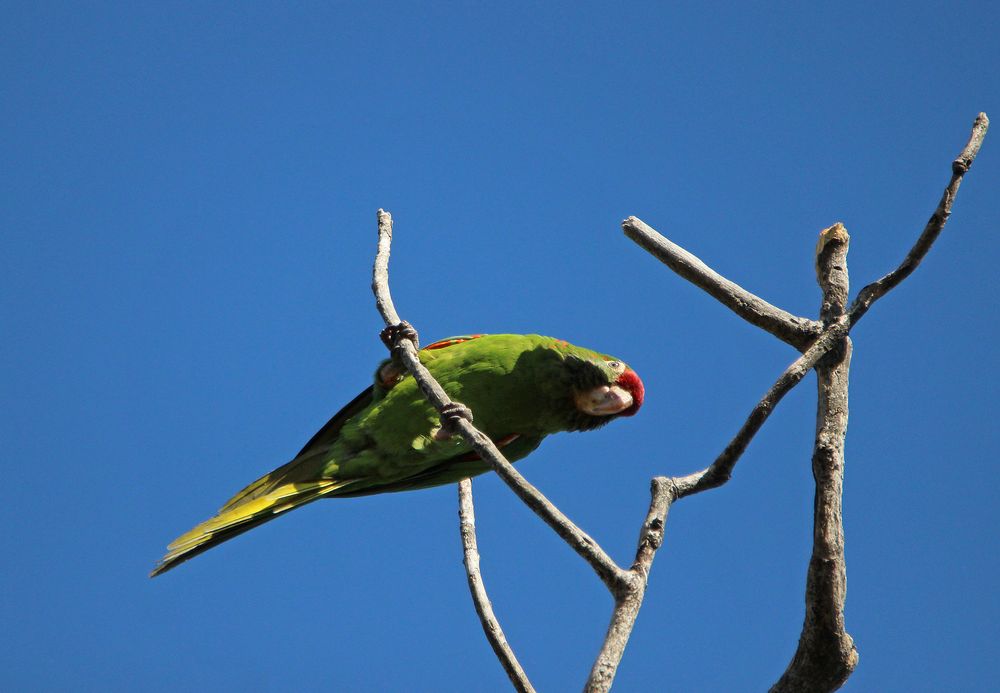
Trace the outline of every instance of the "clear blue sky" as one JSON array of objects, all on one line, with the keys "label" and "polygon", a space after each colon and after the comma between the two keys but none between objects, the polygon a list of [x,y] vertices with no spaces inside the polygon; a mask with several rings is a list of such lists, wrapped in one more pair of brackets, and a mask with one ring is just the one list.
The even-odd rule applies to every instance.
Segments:
[{"label": "clear blue sky", "polygon": [[[5,501],[0,508],[0,688],[12,691],[494,691],[507,683],[479,629],[462,573],[454,488],[316,504],[256,530],[152,582],[145,576],[169,540],[212,513],[233,491],[286,460],[337,409],[366,385],[382,350],[369,282],[378,206],[397,219],[391,279],[399,311],[429,339],[474,332],[540,332],[620,355],[644,377],[648,399],[640,415],[593,433],[555,436],[519,467],[620,562],[631,557],[652,475],[693,472],[718,453],[794,352],[681,281],[622,236],[618,222],[634,213],[735,281],[793,312],[814,317],[819,304],[811,256],[818,230],[841,219],[853,235],[850,265],[855,289],[894,266],[921,230],[980,109],[1000,118],[996,3],[758,4],[753,10],[695,3],[611,9],[605,3],[399,4],[7,3],[0,24],[0,225],[0,350]],[[916,275],[874,308],[856,330],[845,503],[848,569],[847,623],[862,657],[846,691],[988,691],[998,679],[997,371],[996,234],[1000,220],[1000,132],[993,132],[967,178],[947,230]],[[677,504],[616,689],[756,691],[775,681],[794,651],[803,615],[803,582],[810,548],[815,381],[812,375],[782,403],[724,488]],[[540,691],[577,690],[605,630],[611,602],[594,574],[493,477],[475,482],[484,575],[509,638]]]}]

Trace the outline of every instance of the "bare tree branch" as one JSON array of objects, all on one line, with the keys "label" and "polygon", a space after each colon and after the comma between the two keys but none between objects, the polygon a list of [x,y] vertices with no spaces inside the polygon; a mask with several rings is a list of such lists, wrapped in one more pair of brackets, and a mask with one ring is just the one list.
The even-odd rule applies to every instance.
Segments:
[{"label": "bare tree branch", "polygon": [[651,481],[651,502],[645,519],[641,529],[635,557],[631,570],[648,577],[656,551],[661,547],[664,537],[665,524],[670,507],[677,496],[677,488],[674,480],[666,477],[654,477]]},{"label": "bare tree branch", "polygon": [[[805,620],[799,646],[790,665],[771,691],[779,693],[808,690],[833,691],[842,686],[858,663],[858,653],[844,626],[846,583],[842,506],[844,447],[848,414],[848,377],[852,346],[848,333],[873,303],[912,273],[945,226],[960,183],[981,148],[989,123],[985,113],[978,114],[967,144],[953,164],[953,175],[938,206],[915,245],[897,269],[863,289],[849,309],[845,310],[849,288],[846,260],[849,236],[841,223],[823,231],[816,252],[818,280],[823,291],[820,322],[810,321],[805,330],[822,330],[802,356],[790,365],[753,409],[744,425],[719,457],[706,469],[683,477],[670,479],[673,489],[665,503],[724,484],[745,448],[784,395],[814,367],[817,371],[819,405],[813,463],[816,491],[814,518],[814,548],[807,575]],[[726,296],[727,281],[684,250],[674,245],[632,216],[623,223],[627,234],[681,275],[710,293],[749,321],[802,349],[802,345],[781,334],[785,316],[767,310],[774,307],[764,302],[763,314],[744,308],[757,297],[735,286],[743,295],[743,303]],[[608,649],[615,625],[614,617],[604,647]],[[647,242],[639,242],[633,233],[640,234]],[[620,613],[616,602],[615,618]]]},{"label": "bare tree branch", "polygon": [[[731,477],[732,470],[754,436],[786,393],[802,380],[805,375],[846,338],[848,327],[846,318],[834,321],[807,351],[788,367],[754,408],[737,434],[711,466],[701,471],[679,478],[654,477],[651,488],[652,499],[641,533],[635,560],[630,571],[628,588],[617,595],[609,628],[585,689],[586,693],[602,692],[609,689],[643,601],[650,568],[656,552],[662,544],[669,507],[675,500],[722,485]],[[839,304],[842,312],[846,290]]]},{"label": "bare tree branch", "polygon": [[[842,499],[844,468],[844,447],[848,418],[848,379],[852,348],[850,337],[844,337],[837,347],[817,364],[818,400],[817,428],[812,463],[816,487],[814,506],[813,552],[808,567],[805,595],[805,618],[797,650],[784,674],[772,688],[772,693],[791,693],[799,691],[834,691],[841,687],[857,665],[858,655],[852,639],[845,629],[846,570],[842,513]],[[822,231],[817,249],[817,280],[823,292],[821,319],[825,322],[837,321],[843,316],[849,292],[849,279],[846,260],[850,236],[840,223]]]},{"label": "bare tree branch", "polygon": [[527,676],[507,642],[501,626],[495,616],[481,576],[479,554],[477,544],[471,480],[466,479],[458,483],[460,525],[464,554],[464,562],[468,583],[475,607],[487,639],[515,689],[521,693],[534,693],[534,689]]},{"label": "bare tree branch", "polygon": [[[447,422],[496,472],[513,491],[524,502],[586,561],[613,593],[619,591],[627,578],[625,573],[596,542],[578,527],[520,474],[499,451],[491,440],[465,419],[455,418]],[[388,286],[388,263],[392,232],[391,214],[380,209],[378,213],[379,236],[378,251],[373,270],[373,288],[378,309],[388,327],[400,325],[401,321],[394,308]],[[433,406],[441,413],[453,403],[419,359],[414,344],[397,332],[393,345],[393,349]]]},{"label": "bare tree branch", "polygon": [[846,319],[834,323],[797,359],[789,365],[751,411],[744,424],[723,451],[710,466],[700,471],[673,480],[677,487],[677,497],[681,498],[723,485],[730,479],[733,468],[755,435],[783,397],[809,373],[819,360],[848,333],[848,325]]},{"label": "bare tree branch", "polygon": [[673,243],[636,217],[630,216],[621,223],[626,235],[669,267],[680,276],[702,289],[725,305],[742,318],[772,334],[802,351],[819,335],[822,327],[820,323],[794,315],[776,307],[715,272],[698,258],[683,248]]},{"label": "bare tree branch", "polygon": [[737,434],[711,466],[701,471],[679,478],[655,477],[651,485],[651,503],[641,531],[636,556],[624,587],[615,596],[615,605],[608,630],[585,687],[585,693],[602,693],[609,690],[643,601],[651,566],[656,552],[662,544],[667,516],[673,502],[683,497],[723,485],[731,476],[732,469],[779,401],[832,349],[845,339],[849,328],[845,318],[832,324],[808,350],[787,368],[754,408]]},{"label": "bare tree branch", "polygon": [[671,504],[680,498],[723,485],[731,476],[732,469],[778,403],[820,360],[845,339],[848,332],[848,321],[844,318],[833,323],[808,350],[787,368],[750,413],[746,421],[726,448],[708,468],[681,478],[654,477],[651,487],[652,499],[641,533],[637,553],[624,588],[615,595],[615,604],[609,628],[584,690],[588,693],[604,692],[609,689],[642,604],[652,562],[663,541],[666,520]]},{"label": "bare tree branch", "polygon": [[[814,513],[814,544],[807,575],[805,619],[797,650],[784,674],[772,688],[772,693],[790,693],[803,690],[834,691],[841,687],[858,664],[858,653],[844,623],[844,605],[846,597],[846,572],[842,510],[844,447],[848,417],[848,378],[852,349],[851,338],[845,337],[840,347],[816,365],[819,394],[817,428],[813,457],[813,470],[816,486]],[[945,226],[962,179],[977,155],[990,123],[985,113],[980,113],[974,123],[968,142],[952,165],[952,177],[924,230],[898,268],[862,289],[848,313],[851,326],[857,323],[873,303],[909,276],[917,267]],[[817,278],[823,292],[821,318],[826,324],[843,318],[849,287],[846,259],[850,238],[841,223],[822,232],[817,250]]]},{"label": "bare tree branch", "polygon": [[[488,462],[511,489],[591,565],[616,599],[609,627],[585,687],[587,693],[606,692],[611,686],[643,600],[653,559],[663,540],[666,518],[674,500],[722,485],[730,479],[735,464],[781,399],[815,367],[817,373],[819,402],[813,468],[816,485],[813,553],[807,574],[806,615],[797,652],[773,691],[833,691],[840,687],[855,668],[859,656],[843,624],[846,589],[842,504],[845,438],[848,412],[847,382],[852,348],[849,332],[872,304],[913,272],[944,227],[963,175],[977,155],[988,127],[986,114],[979,114],[966,147],[953,164],[953,176],[938,207],[915,245],[897,269],[862,290],[850,308],[846,309],[849,286],[846,262],[849,235],[839,222],[822,233],[816,251],[817,277],[824,295],[819,322],[795,316],[772,305],[711,270],[704,263],[632,216],[622,223],[627,235],[686,279],[710,294],[743,318],[804,352],[790,364],[755,406],[739,431],[709,467],[684,477],[652,479],[650,506],[641,530],[635,560],[629,570],[623,570],[593,541],[522,477],[487,438],[466,419],[455,416],[455,405],[419,361],[414,343],[401,328],[393,330],[390,347],[442,416],[442,423],[458,433]],[[532,690],[494,616],[479,573],[470,481],[459,484],[462,531],[470,589],[486,635],[516,689]],[[392,230],[391,215],[379,209],[379,248],[372,277],[378,308],[388,327],[402,327],[388,291],[388,262]]]},{"label": "bare tree branch", "polygon": [[926,255],[944,227],[951,213],[952,206],[965,173],[969,170],[981,147],[989,126],[989,120],[986,114],[981,112],[974,121],[969,140],[958,157],[952,162],[952,176],[935,211],[931,216],[917,241],[897,268],[861,290],[848,311],[852,325],[858,322],[874,302],[886,294],[912,273]]},{"label": "bare tree branch", "polygon": [[664,477],[656,477],[651,482],[651,503],[641,530],[635,559],[629,573],[629,588],[615,596],[615,604],[608,630],[587,682],[584,688],[585,693],[604,693],[610,689],[643,601],[651,567],[656,552],[662,544],[666,519],[672,503],[676,496],[676,488],[672,480]]}]

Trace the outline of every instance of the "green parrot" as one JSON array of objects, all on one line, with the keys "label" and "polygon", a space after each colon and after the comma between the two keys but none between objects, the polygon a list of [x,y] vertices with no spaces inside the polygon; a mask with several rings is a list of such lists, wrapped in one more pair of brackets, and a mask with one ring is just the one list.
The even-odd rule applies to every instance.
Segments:
[{"label": "green parrot", "polygon": [[[397,361],[388,358],[376,370],[375,383],[339,411],[290,462],[255,481],[231,498],[216,515],[175,540],[150,575],[157,575],[284,512],[322,498],[350,497],[423,488],[453,483],[491,470],[461,437],[443,431],[439,415]],[[420,359],[452,399],[474,411],[475,424],[512,461],[520,460],[537,448],[545,436],[558,432],[596,429],[617,417],[634,415],[643,402],[644,386],[636,373],[620,360],[548,336],[501,334],[461,336],[436,342],[418,351]]]}]

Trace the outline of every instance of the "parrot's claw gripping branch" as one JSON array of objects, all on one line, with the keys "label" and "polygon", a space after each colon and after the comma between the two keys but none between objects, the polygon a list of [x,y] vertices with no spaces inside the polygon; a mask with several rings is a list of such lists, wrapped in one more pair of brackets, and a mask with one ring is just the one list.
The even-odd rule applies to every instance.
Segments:
[{"label": "parrot's claw gripping branch", "polygon": [[457,426],[459,420],[463,420],[471,424],[473,421],[473,413],[467,406],[459,402],[452,401],[440,409],[441,430],[445,438],[450,437],[458,432]]},{"label": "parrot's claw gripping branch", "polygon": [[419,337],[415,328],[408,321],[401,321],[395,324],[389,325],[380,332],[380,338],[392,355],[395,356],[399,353],[401,339],[411,342],[416,350],[419,350]]}]

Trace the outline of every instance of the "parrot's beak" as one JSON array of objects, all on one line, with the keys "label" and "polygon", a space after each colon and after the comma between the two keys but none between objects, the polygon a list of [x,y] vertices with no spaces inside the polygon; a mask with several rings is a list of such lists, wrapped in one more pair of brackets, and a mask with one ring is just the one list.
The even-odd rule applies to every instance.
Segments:
[{"label": "parrot's beak", "polygon": [[588,390],[576,393],[575,402],[578,409],[587,414],[595,416],[608,416],[618,414],[633,406],[633,396],[625,389],[617,385],[608,386],[603,385]]}]

